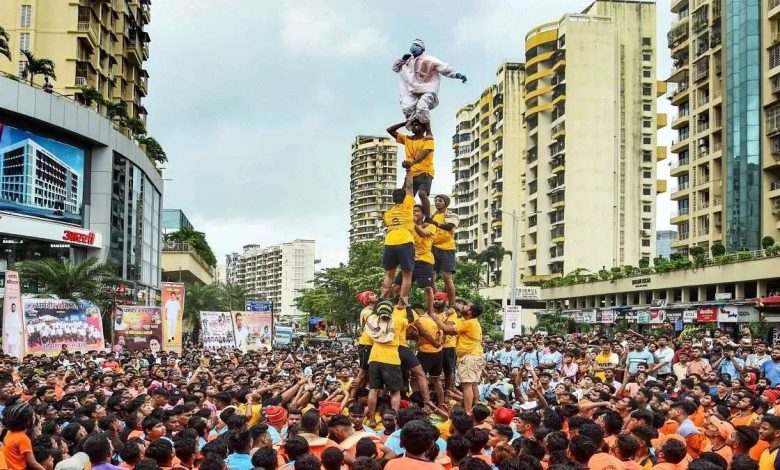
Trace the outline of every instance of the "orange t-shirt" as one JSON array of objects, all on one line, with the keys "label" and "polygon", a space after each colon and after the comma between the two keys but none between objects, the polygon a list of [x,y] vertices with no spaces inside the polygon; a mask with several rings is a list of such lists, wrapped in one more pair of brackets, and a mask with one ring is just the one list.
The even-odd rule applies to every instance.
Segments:
[{"label": "orange t-shirt", "polygon": [[384,468],[384,470],[444,470],[443,466],[437,463],[433,462],[424,461],[407,457],[402,457],[400,458],[396,458],[389,461]]},{"label": "orange t-shirt", "polygon": [[610,454],[601,452],[595,454],[589,459],[588,463],[588,467],[592,469],[607,469],[609,468],[620,469],[624,467],[624,463],[614,456]]},{"label": "orange t-shirt", "polygon": [[5,455],[7,465],[9,470],[26,470],[27,464],[25,454],[32,453],[32,444],[30,439],[24,431],[12,431],[7,434],[3,442],[3,451]]},{"label": "orange t-shirt", "polygon": [[754,460],[759,461],[762,453],[769,448],[769,443],[763,440],[759,440],[756,445],[751,448],[749,452],[750,458]]},{"label": "orange t-shirt", "polygon": [[733,457],[733,452],[732,448],[727,445],[724,445],[724,446],[717,450],[710,450],[723,457],[727,462],[730,465],[732,461]]},{"label": "orange t-shirt", "polygon": [[627,460],[629,461],[624,461],[622,462],[624,469],[625,470],[642,470],[645,468],[638,463],[632,460]]},{"label": "orange t-shirt", "polygon": [[670,434],[676,434],[680,424],[673,420],[666,420],[663,426],[659,429],[659,433],[661,433],[665,435]]},{"label": "orange t-shirt", "polygon": [[734,427],[741,426],[750,426],[751,422],[757,417],[757,413],[751,413],[750,415],[744,416],[731,416],[730,422]]}]

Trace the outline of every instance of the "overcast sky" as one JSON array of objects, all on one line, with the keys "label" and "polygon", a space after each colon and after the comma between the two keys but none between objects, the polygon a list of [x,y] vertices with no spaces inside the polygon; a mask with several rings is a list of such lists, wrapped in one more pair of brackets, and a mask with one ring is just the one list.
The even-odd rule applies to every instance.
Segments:
[{"label": "overcast sky", "polygon": [[[268,245],[300,238],[315,239],[317,255],[327,267],[347,259],[350,145],[357,134],[382,134],[387,126],[402,119],[397,100],[397,76],[390,69],[393,60],[407,51],[412,38],[424,38],[428,51],[453,65],[470,79],[468,84],[444,79],[438,108],[433,112],[434,132],[438,137],[434,192],[450,192],[452,183],[450,137],[454,130],[456,109],[475,99],[493,79],[498,65],[504,61],[523,61],[525,32],[541,23],[559,19],[563,13],[582,11],[588,0],[453,0],[424,2],[404,0],[394,2],[323,0],[166,0],[153,2],[150,32],[150,92],[145,104],[149,112],[148,131],[160,141],[168,155],[164,208],[182,208],[198,230],[204,231],[219,259],[249,243]],[[659,77],[665,78],[671,69],[665,35],[671,21],[670,0],[658,1]],[[668,228],[669,195],[660,199],[658,228]],[[668,160],[659,164],[659,174],[668,176]],[[658,141],[667,144],[671,134],[667,128]],[[670,110],[667,99],[661,99],[659,110]]]}]

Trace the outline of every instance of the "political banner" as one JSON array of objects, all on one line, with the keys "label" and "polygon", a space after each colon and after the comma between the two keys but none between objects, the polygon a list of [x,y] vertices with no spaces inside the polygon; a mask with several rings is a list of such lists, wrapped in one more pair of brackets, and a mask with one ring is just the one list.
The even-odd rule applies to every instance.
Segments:
[{"label": "political banner", "polygon": [[614,323],[615,319],[615,316],[613,311],[610,310],[600,311],[601,315],[601,323],[608,324]]},{"label": "political banner", "polygon": [[504,324],[504,340],[508,340],[514,338],[514,336],[522,335],[522,306],[517,306],[509,305],[505,307]]},{"label": "political banner", "polygon": [[234,349],[236,344],[233,328],[233,323],[230,312],[218,312],[200,311],[201,331],[201,335],[204,348],[208,350],[214,350],[222,348],[229,349]]},{"label": "political banner", "polygon": [[696,321],[699,323],[709,322],[713,322],[717,321],[719,309],[719,307],[713,306],[702,306],[697,309],[697,314]]},{"label": "political banner", "polygon": [[47,299],[22,299],[24,313],[26,352],[31,353],[58,354],[65,349],[69,351],[102,351],[105,347],[100,309],[90,302],[83,301],[78,304],[69,300]]},{"label": "political banner", "polygon": [[271,312],[253,311],[245,311],[241,312],[235,311],[231,312],[233,324],[233,329],[235,337],[235,347],[245,352],[252,350],[254,351],[263,349],[270,350],[272,347],[273,331],[273,324]]},{"label": "political banner", "polygon": [[24,328],[24,324],[19,275],[17,271],[5,271],[4,284],[5,288],[3,306],[3,351],[4,353],[21,360],[25,354]]},{"label": "political banner", "polygon": [[114,311],[113,338],[114,350],[118,352],[144,350],[149,349],[156,353],[161,351],[163,338],[161,307],[131,306],[120,306]]},{"label": "political banner", "polygon": [[161,298],[162,303],[163,339],[163,350],[181,352],[182,346],[182,341],[183,313],[185,302],[185,285],[182,283],[169,283],[165,282],[161,284],[162,293]]},{"label": "political banner", "polygon": [[666,317],[666,311],[662,309],[654,309],[650,311],[649,318],[649,324],[662,324]]}]

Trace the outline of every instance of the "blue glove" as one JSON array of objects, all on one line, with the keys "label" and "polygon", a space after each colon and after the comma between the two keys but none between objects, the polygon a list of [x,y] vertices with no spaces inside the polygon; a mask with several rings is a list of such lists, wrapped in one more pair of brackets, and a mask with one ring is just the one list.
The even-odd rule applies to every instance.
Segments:
[{"label": "blue glove", "polygon": [[410,59],[412,55],[408,53],[402,56],[402,60],[406,61]]},{"label": "blue glove", "polygon": [[467,77],[463,74],[459,73],[455,73],[457,74],[454,77],[455,79],[459,79],[463,82],[461,83],[466,83],[467,81]]}]

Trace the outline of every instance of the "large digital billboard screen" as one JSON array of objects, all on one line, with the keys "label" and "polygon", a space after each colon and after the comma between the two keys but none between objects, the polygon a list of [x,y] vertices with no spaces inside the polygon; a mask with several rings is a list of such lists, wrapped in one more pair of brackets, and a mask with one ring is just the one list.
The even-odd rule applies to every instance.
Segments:
[{"label": "large digital billboard screen", "polygon": [[0,122],[0,211],[49,219],[67,223],[82,224],[83,195],[85,185],[84,176],[85,150],[73,146],[4,124]]}]

